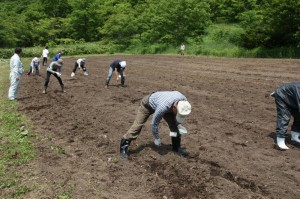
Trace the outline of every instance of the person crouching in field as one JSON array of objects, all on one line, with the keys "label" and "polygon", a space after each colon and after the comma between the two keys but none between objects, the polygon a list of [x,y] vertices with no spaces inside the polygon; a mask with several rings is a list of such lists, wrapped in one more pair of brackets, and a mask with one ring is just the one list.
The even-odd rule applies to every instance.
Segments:
[{"label": "person crouching in field", "polygon": [[184,95],[177,91],[159,91],[146,96],[142,99],[138,110],[136,118],[131,127],[123,136],[120,143],[120,153],[121,157],[128,158],[128,148],[132,140],[135,140],[140,134],[142,128],[146,122],[149,117],[153,114],[151,125],[154,138],[154,143],[157,147],[161,145],[161,141],[160,136],[158,131],[160,122],[163,118],[167,123],[170,130],[170,135],[172,143],[172,150],[181,155],[186,156],[188,155],[188,152],[181,148],[181,136],[187,134],[187,130],[183,125],[185,117],[191,113],[191,106],[187,99]]},{"label": "person crouching in field", "polygon": [[[118,70],[115,69],[116,81],[118,82],[121,77],[120,73],[116,71]],[[123,75],[124,79],[126,76],[125,72],[125,68],[123,68]]]},{"label": "person crouching in field", "polygon": [[27,71],[27,75],[30,75],[33,71],[34,69],[35,71],[35,75],[37,76],[41,75],[39,74],[40,64],[40,60],[36,57],[34,58],[33,58],[30,64],[30,67],[28,73]]},{"label": "person crouching in field", "polygon": [[47,69],[46,78],[45,82],[44,87],[43,93],[45,94],[47,90],[48,84],[50,80],[50,76],[53,75],[58,80],[61,87],[61,91],[64,93],[65,92],[64,87],[64,85],[60,76],[61,76],[61,72],[63,64],[63,60],[61,59],[59,59],[59,60],[51,62],[51,63]]},{"label": "person crouching in field", "polygon": [[88,74],[85,66],[86,60],[85,58],[82,58],[78,59],[75,63],[74,68],[71,74],[71,77],[75,77],[77,68],[81,68],[83,70],[83,74],[86,76],[88,76]]},{"label": "person crouching in field", "polygon": [[277,145],[281,150],[285,150],[290,149],[285,145],[285,140],[288,136],[288,125],[292,115],[294,119],[291,129],[291,141],[297,144],[300,144],[300,138],[299,140],[300,130],[300,82],[294,82],[292,83],[288,83],[284,84],[279,87],[271,94],[275,99],[276,106],[277,112],[276,135],[276,141]]},{"label": "person crouching in field", "polygon": [[105,81],[105,88],[108,88],[108,85],[110,80],[113,73],[113,71],[117,70],[117,73],[119,73],[121,77],[121,86],[124,87],[125,85],[125,78],[123,74],[123,72],[125,69],[126,65],[126,61],[116,60],[110,65],[110,66],[108,74]]}]

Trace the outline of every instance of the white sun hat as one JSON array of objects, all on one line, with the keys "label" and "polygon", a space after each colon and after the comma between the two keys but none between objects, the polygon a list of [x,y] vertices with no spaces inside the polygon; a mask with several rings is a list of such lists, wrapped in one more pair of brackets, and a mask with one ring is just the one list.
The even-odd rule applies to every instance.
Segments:
[{"label": "white sun hat", "polygon": [[38,62],[40,60],[36,57],[34,57],[33,61],[36,62]]},{"label": "white sun hat", "polygon": [[120,62],[119,63],[122,68],[124,68],[126,67],[126,61],[122,61]]},{"label": "white sun hat", "polygon": [[185,117],[191,113],[191,106],[189,102],[187,101],[179,101],[177,105],[177,110],[176,119],[178,123],[184,123],[184,121]]}]

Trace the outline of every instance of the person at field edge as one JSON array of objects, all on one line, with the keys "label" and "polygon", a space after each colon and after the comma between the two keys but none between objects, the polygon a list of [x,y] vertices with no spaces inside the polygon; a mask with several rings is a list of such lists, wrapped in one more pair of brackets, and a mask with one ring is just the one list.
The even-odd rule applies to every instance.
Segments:
[{"label": "person at field edge", "polygon": [[61,91],[65,94],[64,85],[60,76],[61,76],[61,72],[63,64],[63,60],[61,59],[59,59],[59,60],[51,62],[48,68],[47,69],[45,82],[44,87],[43,93],[45,94],[47,91],[48,84],[50,80],[50,76],[53,75],[55,76],[58,81],[61,87]]},{"label": "person at field edge", "polygon": [[126,65],[126,61],[118,60],[116,60],[112,62],[110,66],[108,74],[105,81],[105,88],[108,88],[108,85],[110,80],[113,73],[113,71],[118,70],[116,71],[120,74],[121,78],[121,86],[124,87],[125,85],[125,78],[123,74],[123,72],[125,69]]},{"label": "person at field edge", "polygon": [[22,74],[24,73],[24,69],[22,65],[22,63],[20,57],[22,50],[22,48],[18,47],[16,47],[14,52],[15,52],[13,56],[11,57],[10,62],[10,75],[9,77],[10,81],[10,85],[8,95],[8,99],[11,100],[15,100],[17,97],[18,92],[20,84]]},{"label": "person at field edge", "polygon": [[36,57],[34,58],[33,58],[30,64],[30,67],[27,73],[27,75],[30,75],[33,71],[34,69],[35,71],[35,75],[37,76],[41,75],[39,74],[40,64],[40,60]]},{"label": "person at field edge", "polygon": [[42,53],[43,61],[43,66],[46,66],[47,65],[48,55],[49,53],[48,46],[44,46],[46,47],[44,48]]},{"label": "person at field edge", "polygon": [[61,59],[62,52],[61,51],[57,53],[53,59],[53,61],[59,61],[57,60]]},{"label": "person at field edge", "polygon": [[86,76],[88,76],[88,74],[87,70],[85,66],[86,59],[84,58],[78,58],[80,59],[76,60],[73,70],[71,74],[71,77],[75,77],[77,68],[81,68],[83,70],[83,74]]},{"label": "person at field edge", "polygon": [[290,149],[285,145],[285,140],[288,136],[288,126],[292,115],[293,119],[293,123],[291,127],[291,141],[297,144],[300,144],[300,138],[299,140],[300,130],[300,82],[293,82],[291,83],[287,83],[283,84],[276,89],[271,95],[275,98],[276,107],[277,111],[276,134],[276,141],[277,145],[281,150],[285,150]]},{"label": "person at field edge", "polygon": [[185,47],[186,46],[182,43],[180,47],[180,54],[183,55],[184,55]]},{"label": "person at field edge", "polygon": [[181,136],[187,134],[187,129],[183,126],[185,117],[191,113],[191,106],[187,99],[184,95],[177,91],[158,91],[144,97],[141,101],[137,114],[136,118],[133,124],[129,130],[122,136],[120,144],[120,155],[125,158],[128,158],[128,148],[132,140],[135,140],[140,134],[142,128],[146,122],[150,115],[154,114],[153,115],[151,123],[152,131],[154,138],[154,143],[157,147],[161,145],[161,141],[160,136],[158,131],[160,122],[163,118],[166,121],[169,127],[172,144],[172,150],[183,156],[187,156],[188,152],[181,147]]}]

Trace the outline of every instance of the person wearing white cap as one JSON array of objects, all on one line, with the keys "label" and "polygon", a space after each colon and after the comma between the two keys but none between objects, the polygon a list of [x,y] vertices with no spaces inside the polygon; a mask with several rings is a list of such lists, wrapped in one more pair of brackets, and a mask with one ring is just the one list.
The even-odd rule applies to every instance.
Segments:
[{"label": "person wearing white cap", "polygon": [[34,58],[33,58],[30,64],[30,67],[28,73],[27,71],[27,75],[30,75],[33,71],[35,68],[35,75],[38,76],[39,76],[40,62],[40,60],[36,57]]},{"label": "person wearing white cap", "polygon": [[20,57],[22,50],[22,48],[18,47],[16,49],[15,47],[15,52],[13,56],[11,57],[10,62],[10,77],[9,75],[10,85],[8,95],[9,100],[15,100],[17,97],[18,92],[22,75],[24,72],[24,70]]},{"label": "person wearing white cap", "polygon": [[79,58],[75,63],[73,70],[71,74],[71,77],[75,77],[75,75],[77,68],[82,68],[83,72],[84,75],[87,76],[88,76],[87,70],[85,66],[86,60],[85,58]]},{"label": "person wearing white cap", "polygon": [[64,93],[65,92],[64,87],[64,85],[60,76],[61,76],[61,72],[63,64],[63,60],[61,59],[59,59],[56,61],[51,62],[51,63],[47,69],[46,77],[44,87],[43,93],[45,94],[47,90],[48,84],[50,80],[50,76],[53,75],[58,80],[61,87],[61,91]]},{"label": "person wearing white cap", "polygon": [[291,142],[300,146],[300,141],[299,137],[300,133],[300,82],[294,82],[292,83],[288,83],[284,84],[279,87],[271,94],[275,99],[276,106],[277,112],[276,135],[276,143],[280,150],[285,150],[290,149],[285,145],[285,140],[288,136],[288,125],[292,115],[294,119],[291,128]]},{"label": "person wearing white cap", "polygon": [[181,136],[187,134],[187,129],[183,126],[185,117],[191,113],[191,106],[187,99],[184,95],[177,91],[159,91],[146,96],[142,100],[138,109],[137,115],[135,120],[133,124],[129,130],[122,137],[120,144],[120,155],[125,158],[129,157],[128,156],[128,148],[132,140],[135,140],[140,134],[142,128],[146,122],[149,116],[153,114],[151,125],[154,138],[154,144],[160,147],[161,143],[160,136],[158,130],[159,124],[162,119],[166,121],[169,127],[172,144],[172,150],[179,154],[185,156],[189,153],[182,148],[181,147]]},{"label": "person wearing white cap", "polygon": [[49,50],[48,49],[48,45],[47,47],[46,45],[42,52],[43,62],[43,66],[46,66],[47,65]]},{"label": "person wearing white cap", "polygon": [[105,88],[108,88],[108,85],[110,80],[113,73],[113,71],[118,70],[116,71],[120,74],[121,78],[121,86],[124,87],[125,85],[125,78],[123,74],[123,72],[125,69],[126,65],[126,61],[119,60],[115,60],[115,61],[111,63],[108,74],[105,81]]}]

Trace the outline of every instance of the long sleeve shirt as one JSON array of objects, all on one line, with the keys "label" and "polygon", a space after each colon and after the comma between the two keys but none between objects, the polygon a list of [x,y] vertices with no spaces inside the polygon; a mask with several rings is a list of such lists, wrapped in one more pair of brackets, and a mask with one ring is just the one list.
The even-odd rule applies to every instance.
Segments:
[{"label": "long sleeve shirt", "polygon": [[53,59],[53,61],[56,61],[60,59],[61,55],[61,53],[58,53],[58,55],[57,53]]},{"label": "long sleeve shirt", "polygon": [[49,53],[48,49],[44,49],[42,53],[43,57],[47,58],[48,57],[48,53]]},{"label": "long sleeve shirt", "polygon": [[24,71],[22,64],[22,63],[18,54],[15,54],[11,57],[10,62],[10,75],[15,75],[13,76],[18,77],[22,75]]},{"label": "long sleeve shirt", "polygon": [[118,72],[119,71],[121,70],[121,65],[120,64],[121,60],[115,60],[110,66],[113,70],[113,72],[116,68]]},{"label": "long sleeve shirt", "polygon": [[[159,134],[158,129],[159,124],[163,117],[166,113],[172,113],[172,106],[175,102],[183,100],[187,100],[187,99],[184,95],[177,91],[162,91],[160,92],[156,92],[152,94],[149,98],[149,104],[151,108],[155,111],[153,115],[152,122],[151,120],[152,132],[155,139],[156,139],[160,138]],[[174,118],[175,120],[175,115]]]},{"label": "long sleeve shirt", "polygon": [[30,65],[32,67],[39,67],[40,63],[39,61],[35,62],[33,58]]},{"label": "long sleeve shirt", "polygon": [[76,62],[79,66],[84,67],[85,63],[83,60],[83,58],[82,60],[81,58],[76,61]]},{"label": "long sleeve shirt", "polygon": [[287,83],[282,85],[278,88],[276,89],[275,93],[281,97],[284,102],[288,104],[291,108],[298,109],[300,113],[300,82],[294,82],[292,83]]},{"label": "long sleeve shirt", "polygon": [[62,66],[63,65],[59,64],[55,61],[53,61],[53,63],[52,61],[47,69],[47,71],[52,72],[50,73],[61,72]]}]

